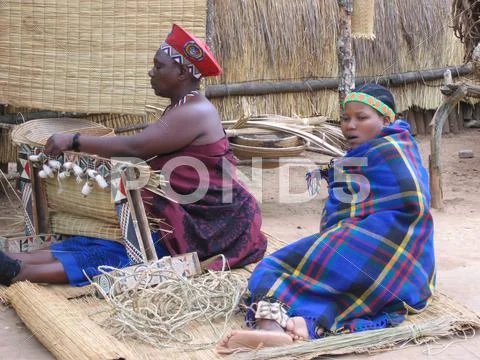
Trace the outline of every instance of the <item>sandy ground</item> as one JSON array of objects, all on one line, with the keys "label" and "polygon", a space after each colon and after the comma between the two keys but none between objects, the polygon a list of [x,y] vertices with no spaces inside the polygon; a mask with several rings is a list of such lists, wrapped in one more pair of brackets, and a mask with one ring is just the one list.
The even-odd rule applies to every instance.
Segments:
[{"label": "sandy ground", "polygon": [[[457,135],[445,135],[442,141],[442,150],[445,208],[441,211],[433,211],[435,227],[436,254],[438,271],[437,288],[480,314],[480,242],[479,238],[480,228],[480,131],[471,129]],[[316,198],[308,201],[305,191],[304,174],[308,164],[285,166],[279,169],[269,169],[261,172],[242,166],[241,171],[255,195],[262,201],[264,231],[285,241],[293,241],[301,237],[314,233],[318,230],[322,201],[326,194],[324,189]],[[35,338],[11,309],[0,306],[0,359],[52,359],[52,357]],[[425,346],[413,346],[372,356],[375,359],[433,358],[438,359],[480,359],[480,335],[466,340],[459,338],[441,341],[436,344]],[[9,229],[11,220],[5,218],[15,212],[4,196],[0,198],[0,235]],[[427,166],[429,143],[427,138],[418,138],[424,162]],[[465,149],[473,150],[475,157],[468,159],[459,159],[458,152]],[[306,159],[323,162],[329,159],[320,155],[312,154]],[[366,358],[366,355],[340,357],[343,359]]]}]

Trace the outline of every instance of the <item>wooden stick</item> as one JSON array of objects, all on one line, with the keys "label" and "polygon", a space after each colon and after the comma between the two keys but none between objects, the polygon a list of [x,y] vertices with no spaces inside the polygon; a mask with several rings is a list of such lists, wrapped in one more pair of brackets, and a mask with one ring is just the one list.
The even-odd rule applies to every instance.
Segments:
[{"label": "wooden stick", "polygon": [[446,98],[436,112],[432,121],[433,125],[430,142],[431,148],[431,153],[429,159],[430,185],[431,197],[431,207],[438,209],[443,209],[443,193],[441,172],[440,149],[441,136],[444,125],[447,120],[450,113],[459,101],[463,99],[467,94],[467,86],[459,86],[452,96]]},{"label": "wooden stick", "polygon": [[343,108],[343,103],[347,95],[355,86],[355,58],[353,54],[352,45],[351,17],[353,10],[353,0],[338,0],[339,6],[339,27],[340,31],[337,50],[339,69],[339,82],[338,89],[340,113],[341,115]]},{"label": "wooden stick", "polygon": [[64,112],[42,111],[37,111],[39,112],[21,113],[23,115],[19,117],[18,113],[3,115],[0,116],[0,123],[15,124],[19,124],[25,121],[44,118],[59,118],[63,117],[80,118],[87,118],[87,113]]},{"label": "wooden stick", "polygon": [[[224,84],[207,85],[205,89],[205,95],[209,98],[216,98],[232,96],[252,96],[276,93],[309,92],[327,89],[338,89],[339,85],[339,79],[335,78],[311,78],[298,81],[280,81],[276,82],[270,81],[260,81]],[[446,69],[451,70],[453,77],[463,76],[472,73],[473,69],[471,63],[466,65],[443,68],[429,69],[378,76],[373,76],[357,77],[355,81],[357,85],[374,82],[388,87],[403,86],[410,83],[422,82],[441,79]]]},{"label": "wooden stick", "polygon": [[455,84],[447,84],[441,87],[440,90],[444,95],[449,96],[453,95],[453,94],[457,89],[461,87],[465,87],[467,94],[466,96],[476,98],[480,98],[480,86],[472,85],[468,85],[461,83],[457,83]]},{"label": "wooden stick", "polygon": [[38,174],[39,172],[39,168],[35,167],[32,162],[28,160],[30,168],[31,174],[32,198],[32,205],[33,221],[35,229],[36,234],[50,233],[48,204],[46,193],[45,181],[42,181]]},{"label": "wooden stick", "polygon": [[458,121],[459,111],[458,111],[460,106],[457,104],[452,111],[449,116],[448,121],[450,129],[450,132],[454,134],[457,134],[459,130],[458,127]]},{"label": "wooden stick", "polygon": [[[139,189],[126,189],[126,194],[132,222],[138,242],[139,248],[138,250],[142,253],[143,261],[144,262],[151,260],[158,260],[153,241],[149,227],[147,218]],[[121,178],[124,184],[128,184],[128,177],[125,172],[121,173]]]},{"label": "wooden stick", "polygon": [[465,102],[461,102],[459,105],[459,110],[458,123],[458,127],[459,131],[462,131],[464,128],[465,110]]},{"label": "wooden stick", "polygon": [[411,109],[409,109],[407,113],[406,117],[411,128],[412,135],[417,135],[418,131],[415,118],[415,112]]},{"label": "wooden stick", "polygon": [[426,130],[425,115],[425,111],[422,109],[417,109],[415,112],[415,119],[417,130],[419,135],[426,135]]},{"label": "wooden stick", "polygon": [[131,131],[138,130],[142,130],[149,126],[151,124],[134,124],[136,125],[132,125],[124,127],[115,128],[114,130],[115,134],[118,134]]}]

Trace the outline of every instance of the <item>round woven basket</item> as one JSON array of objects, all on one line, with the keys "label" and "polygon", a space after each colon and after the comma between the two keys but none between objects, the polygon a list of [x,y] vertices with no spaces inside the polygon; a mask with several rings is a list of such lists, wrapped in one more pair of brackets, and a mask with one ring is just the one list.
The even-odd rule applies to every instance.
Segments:
[{"label": "round woven basket", "polygon": [[239,145],[243,145],[253,147],[281,148],[295,147],[302,144],[301,139],[297,136],[289,134],[283,133],[278,133],[274,134],[261,134],[241,135],[231,138],[230,141],[234,143]]},{"label": "round woven basket", "polygon": [[230,145],[235,155],[240,159],[250,159],[254,157],[271,158],[290,157],[294,157],[299,155],[305,150],[306,146],[306,142],[302,140],[301,145],[290,147],[279,148],[267,147],[259,147],[243,145],[232,143]]},{"label": "round woven basket", "polygon": [[18,144],[27,144],[33,146],[44,146],[51,135],[58,133],[79,133],[83,135],[106,136],[114,136],[114,130],[112,129],[85,119],[73,118],[48,118],[44,119],[38,119],[29,121],[15,127],[11,134],[13,143]]}]

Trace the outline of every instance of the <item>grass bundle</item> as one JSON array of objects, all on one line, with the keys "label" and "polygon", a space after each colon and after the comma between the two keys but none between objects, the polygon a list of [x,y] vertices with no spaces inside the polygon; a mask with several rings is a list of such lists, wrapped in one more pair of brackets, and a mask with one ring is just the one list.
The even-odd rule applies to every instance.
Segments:
[{"label": "grass bundle", "polygon": [[374,27],[375,5],[375,0],[353,0],[353,11],[351,19],[351,25],[352,37],[357,38],[364,38],[372,40],[375,38]]},{"label": "grass bundle", "polygon": [[328,336],[321,339],[304,342],[298,342],[289,346],[274,348],[267,348],[247,353],[235,354],[235,359],[242,360],[281,359],[290,359],[295,356],[304,359],[313,359],[323,355],[338,355],[350,353],[367,353],[383,351],[409,344],[421,344],[431,342],[440,338],[465,337],[470,334],[474,334],[476,329],[480,328],[480,317],[468,309],[442,294],[436,294],[430,306],[422,313],[408,317],[404,324],[396,327],[346,334]]}]

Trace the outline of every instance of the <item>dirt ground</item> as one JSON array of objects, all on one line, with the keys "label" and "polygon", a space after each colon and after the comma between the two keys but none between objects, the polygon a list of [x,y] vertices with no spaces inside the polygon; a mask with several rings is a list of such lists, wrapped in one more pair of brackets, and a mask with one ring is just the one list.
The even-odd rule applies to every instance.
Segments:
[{"label": "dirt ground", "polygon": [[[442,152],[445,208],[441,211],[432,210],[435,224],[436,255],[437,263],[437,289],[480,314],[480,190],[480,130],[469,129],[458,135],[445,135],[442,141]],[[293,241],[301,237],[314,233],[318,230],[323,199],[327,196],[324,188],[317,197],[308,201],[305,191],[304,175],[308,164],[283,166],[279,169],[268,169],[258,174],[258,170],[243,166],[240,169],[251,190],[261,201],[264,231],[285,241]],[[0,306],[0,359],[52,359],[52,357],[35,338],[11,309]],[[416,346],[408,346],[399,350],[373,355],[373,359],[402,359],[414,357],[418,359],[433,357],[437,359],[480,359],[480,335],[467,339],[459,338],[444,340],[432,345]],[[11,227],[13,219],[8,217],[18,212],[17,205],[12,208],[4,195],[0,200],[0,235],[6,233]],[[427,138],[418,138],[424,163],[426,166],[429,152],[429,142]],[[459,159],[458,152],[467,149],[473,150],[475,157],[468,159]],[[309,154],[307,159],[320,162],[329,161],[326,157],[315,154]],[[341,359],[366,358],[366,355],[358,356],[342,356]],[[249,181],[253,178],[259,181]]]}]

